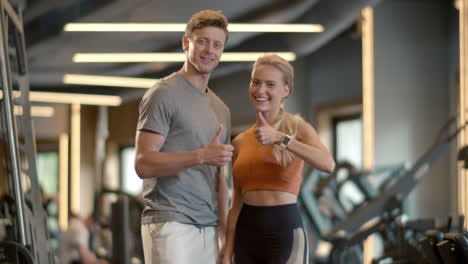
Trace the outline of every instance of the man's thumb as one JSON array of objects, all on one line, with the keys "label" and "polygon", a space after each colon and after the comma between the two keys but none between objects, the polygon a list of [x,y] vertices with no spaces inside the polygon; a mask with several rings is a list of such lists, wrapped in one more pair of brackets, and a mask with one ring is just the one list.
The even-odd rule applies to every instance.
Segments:
[{"label": "man's thumb", "polygon": [[213,142],[211,143],[215,142],[219,143],[220,141],[220,137],[222,133],[223,129],[223,125],[221,124],[220,124],[218,129],[216,133],[211,142]]}]

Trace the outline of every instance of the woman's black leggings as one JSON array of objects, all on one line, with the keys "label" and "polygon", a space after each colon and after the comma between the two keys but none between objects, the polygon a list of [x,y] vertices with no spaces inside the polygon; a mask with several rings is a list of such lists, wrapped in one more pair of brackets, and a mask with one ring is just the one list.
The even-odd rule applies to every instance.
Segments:
[{"label": "woman's black leggings", "polygon": [[236,264],[299,264],[308,263],[308,246],[306,234],[302,224],[301,216],[296,204],[291,204],[275,206],[254,206],[243,204],[237,223],[235,236],[234,257]]}]

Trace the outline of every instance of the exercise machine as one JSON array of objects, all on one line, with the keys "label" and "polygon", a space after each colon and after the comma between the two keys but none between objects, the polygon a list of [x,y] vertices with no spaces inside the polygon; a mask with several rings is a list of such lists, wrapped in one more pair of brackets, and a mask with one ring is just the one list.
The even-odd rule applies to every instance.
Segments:
[{"label": "exercise machine", "polygon": [[56,262],[48,245],[48,239],[49,235],[46,222],[47,217],[43,207],[36,169],[36,158],[35,139],[33,131],[30,107],[28,71],[25,48],[25,42],[21,11],[21,7],[12,5],[8,0],[0,0],[0,68],[1,72],[0,123],[0,154],[1,158],[0,169],[0,263],[34,263],[43,264]]},{"label": "exercise machine", "polygon": [[[311,222],[316,234],[319,238],[332,244],[332,248],[325,263],[362,263],[362,258],[359,254],[362,242],[370,235],[379,232],[387,243],[391,243],[400,251],[393,255],[394,258],[416,259],[421,256],[418,246],[408,243],[411,239],[416,241],[421,233],[435,226],[428,225],[423,228],[409,228],[419,225],[406,225],[400,220],[402,204],[407,196],[427,173],[440,156],[448,147],[450,143],[466,125],[453,129],[453,125],[457,120],[454,116],[441,129],[433,145],[411,166],[396,166],[388,170],[388,177],[381,182],[375,194],[359,182],[366,181],[368,175],[377,172],[357,172],[347,164],[343,166],[348,172],[347,182],[353,183],[357,190],[362,193],[361,199],[347,208],[339,198],[340,194],[340,187],[345,183],[340,183],[336,174],[340,167],[331,175],[314,174],[305,180],[302,189],[299,199],[305,209],[307,218]],[[368,227],[362,228],[372,219],[379,219]]]}]

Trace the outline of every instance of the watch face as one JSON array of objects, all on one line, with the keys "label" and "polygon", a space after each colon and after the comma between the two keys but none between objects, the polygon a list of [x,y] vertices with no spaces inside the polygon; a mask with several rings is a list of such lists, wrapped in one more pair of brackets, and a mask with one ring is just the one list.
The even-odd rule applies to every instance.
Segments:
[{"label": "watch face", "polygon": [[289,143],[291,139],[291,137],[287,135],[283,138],[283,139],[281,143],[281,146],[284,148],[286,148]]}]

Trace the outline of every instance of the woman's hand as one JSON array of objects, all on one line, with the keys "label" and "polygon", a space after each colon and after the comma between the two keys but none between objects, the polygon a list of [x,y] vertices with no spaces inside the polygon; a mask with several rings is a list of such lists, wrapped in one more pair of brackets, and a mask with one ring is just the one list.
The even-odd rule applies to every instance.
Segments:
[{"label": "woman's hand", "polygon": [[267,145],[278,144],[284,136],[284,134],[278,131],[271,126],[264,118],[262,113],[258,111],[257,115],[256,128],[254,131],[255,136],[258,141],[263,145]]},{"label": "woman's hand", "polygon": [[226,249],[227,248],[223,247],[220,252],[219,257],[219,264],[232,264],[232,256],[226,256],[229,254],[226,254]]}]

